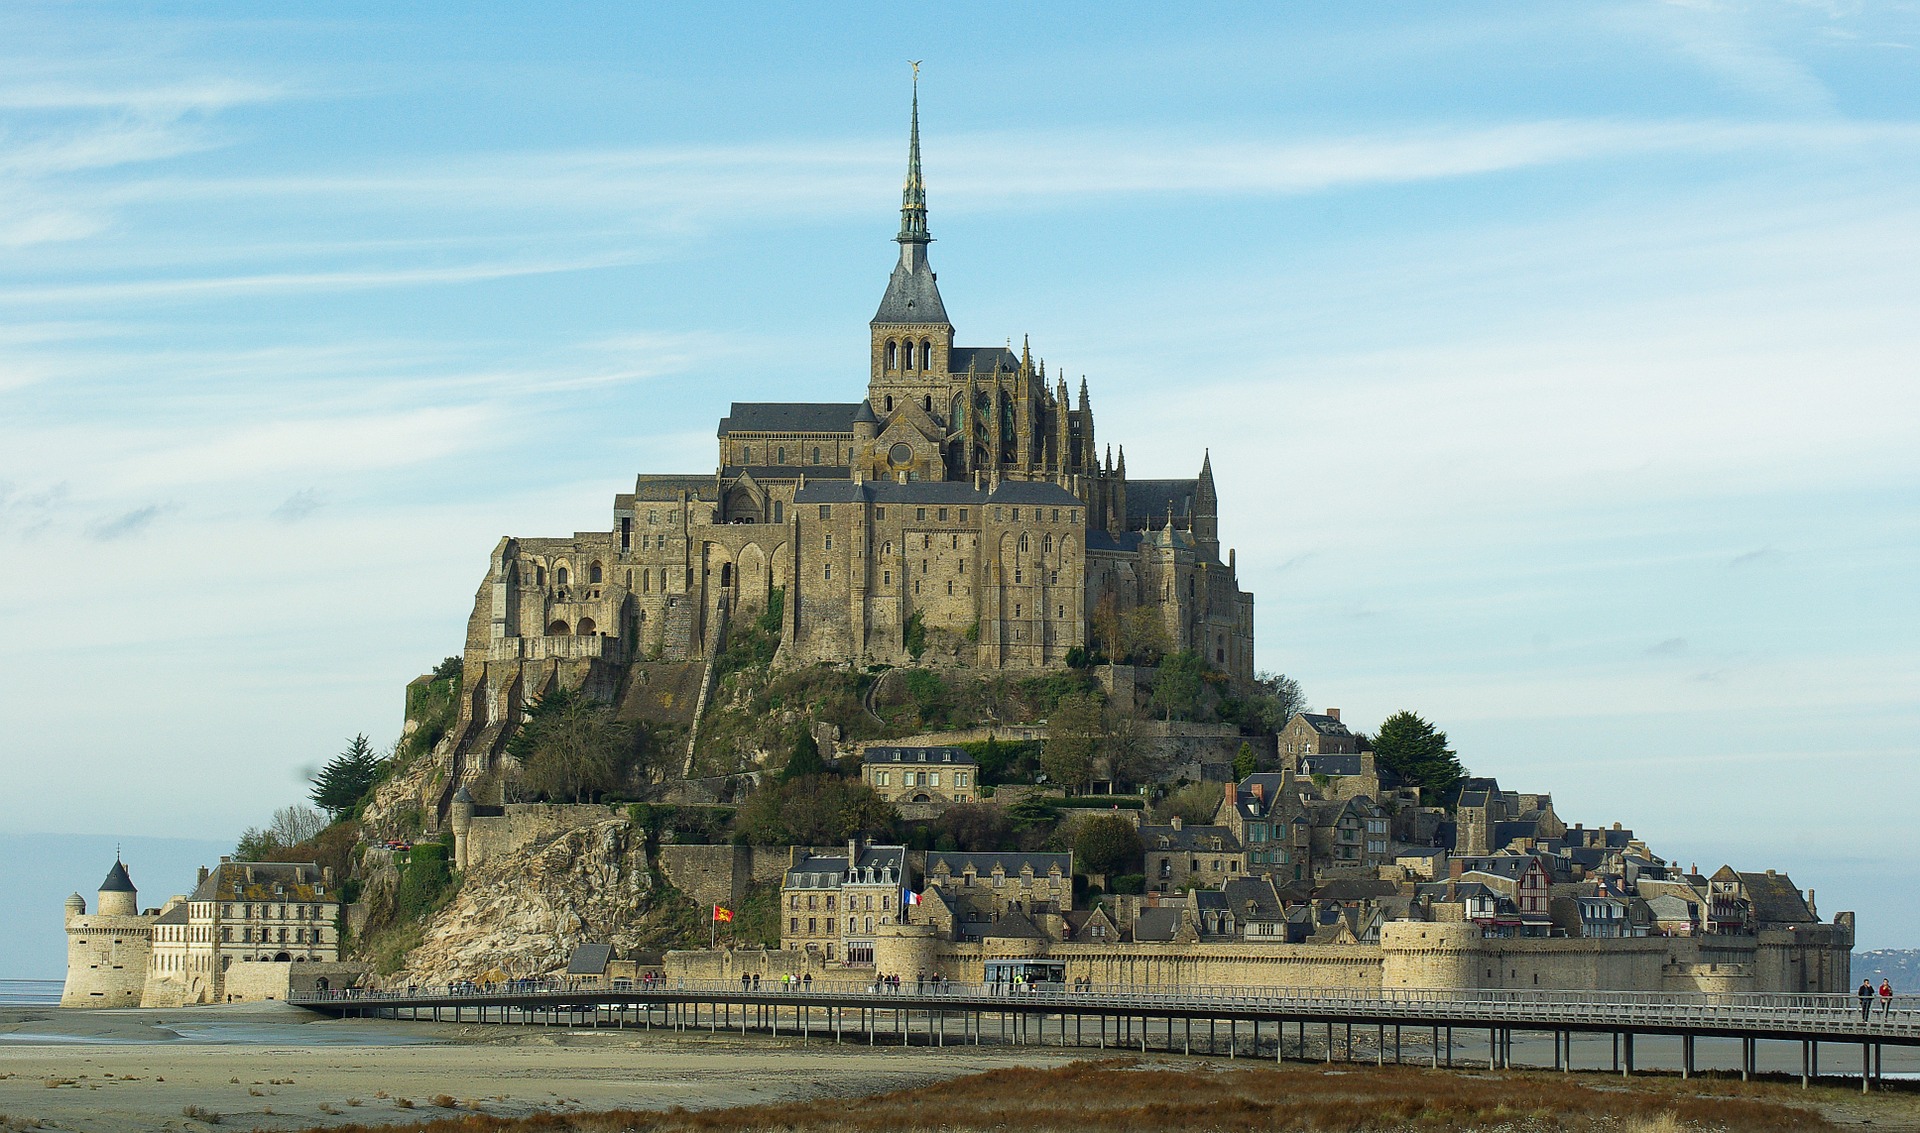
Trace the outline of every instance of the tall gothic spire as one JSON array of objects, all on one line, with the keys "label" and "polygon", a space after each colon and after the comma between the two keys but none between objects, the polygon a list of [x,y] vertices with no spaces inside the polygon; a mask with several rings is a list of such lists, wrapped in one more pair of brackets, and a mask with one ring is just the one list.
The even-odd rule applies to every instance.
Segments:
[{"label": "tall gothic spire", "polygon": [[924,245],[931,241],[927,227],[925,186],[922,171],[917,102],[918,62],[914,66],[909,158],[903,194],[901,229],[896,241],[904,245],[913,244]]},{"label": "tall gothic spire", "polygon": [[896,239],[900,247],[900,258],[894,269],[879,309],[872,321],[874,325],[914,324],[950,325],[927,257],[927,247],[932,239],[927,230],[925,188],[922,172],[918,119],[917,83],[918,63],[914,67],[914,79],[908,168],[903,193],[900,231]]}]

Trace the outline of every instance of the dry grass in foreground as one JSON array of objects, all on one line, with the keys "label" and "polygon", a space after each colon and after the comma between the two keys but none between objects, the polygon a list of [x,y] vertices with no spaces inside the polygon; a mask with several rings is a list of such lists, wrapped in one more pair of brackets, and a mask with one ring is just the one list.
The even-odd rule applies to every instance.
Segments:
[{"label": "dry grass in foreground", "polygon": [[[625,1111],[504,1118],[471,1112],[400,1127],[410,1133],[763,1133],[898,1133],[921,1130],[955,1133],[1064,1133],[1097,1129],[1111,1133],[1202,1133],[1206,1131],[1566,1130],[1617,1133],[1680,1133],[1685,1130],[1736,1130],[1742,1133],[1832,1129],[1830,1122],[1813,1111],[1750,1095],[1737,1085],[1673,1084],[1631,1089],[1597,1088],[1542,1074],[1469,1075],[1404,1068],[1334,1072],[1269,1068],[1177,1068],[1120,1060],[1076,1063],[1055,1069],[1003,1069],[861,1100],[831,1099],[698,1111]],[[330,1127],[328,1133],[374,1129],[354,1124]]]}]

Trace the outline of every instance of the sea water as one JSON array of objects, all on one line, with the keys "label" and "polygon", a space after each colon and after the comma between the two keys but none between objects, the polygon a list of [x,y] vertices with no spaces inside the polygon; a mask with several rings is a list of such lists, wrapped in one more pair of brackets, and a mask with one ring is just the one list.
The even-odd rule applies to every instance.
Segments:
[{"label": "sea water", "polygon": [[50,1006],[59,1004],[64,984],[63,980],[0,979],[0,1006]]}]

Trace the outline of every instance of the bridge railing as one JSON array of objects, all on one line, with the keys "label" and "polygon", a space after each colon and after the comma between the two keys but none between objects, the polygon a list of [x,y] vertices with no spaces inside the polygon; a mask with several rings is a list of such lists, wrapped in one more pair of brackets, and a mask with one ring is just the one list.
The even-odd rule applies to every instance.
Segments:
[{"label": "bridge railing", "polygon": [[1031,1010],[1039,1006],[1112,1012],[1137,1009],[1153,1013],[1255,1012],[1284,1015],[1349,1015],[1386,1021],[1466,1020],[1519,1026],[1556,1024],[1653,1028],[1683,1026],[1817,1027],[1849,1033],[1920,1034],[1920,996],[1876,997],[1865,1020],[1857,996],[1847,993],[1683,993],[1509,989],[1361,989],[1196,985],[1157,987],[1091,984],[966,983],[904,980],[900,986],[844,984],[743,986],[738,980],[673,980],[614,988],[549,981],[518,981],[486,985],[467,983],[387,989],[338,989],[295,998],[304,1003],[517,1004],[553,1006],[627,1003],[653,996],[678,999],[691,995],[735,1000],[844,1003],[849,997],[923,1008],[947,1002],[958,1006]]}]

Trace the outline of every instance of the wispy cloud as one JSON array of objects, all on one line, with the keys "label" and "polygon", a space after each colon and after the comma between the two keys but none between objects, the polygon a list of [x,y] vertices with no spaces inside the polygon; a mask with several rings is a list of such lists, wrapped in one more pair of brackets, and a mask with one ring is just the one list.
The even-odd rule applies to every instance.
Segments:
[{"label": "wispy cloud", "polygon": [[290,523],[300,522],[310,516],[323,505],[318,493],[312,489],[302,489],[288,496],[271,514],[274,519]]},{"label": "wispy cloud", "polygon": [[112,516],[102,518],[89,525],[89,532],[94,538],[108,541],[134,537],[149,529],[166,509],[165,504],[155,503],[146,505]]}]

